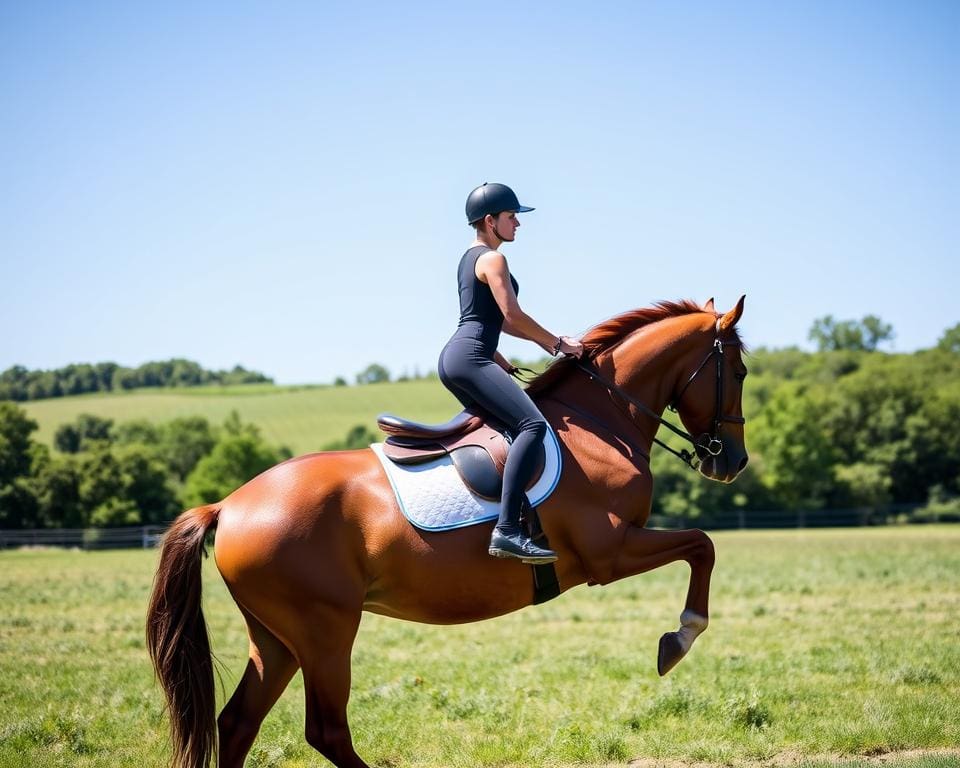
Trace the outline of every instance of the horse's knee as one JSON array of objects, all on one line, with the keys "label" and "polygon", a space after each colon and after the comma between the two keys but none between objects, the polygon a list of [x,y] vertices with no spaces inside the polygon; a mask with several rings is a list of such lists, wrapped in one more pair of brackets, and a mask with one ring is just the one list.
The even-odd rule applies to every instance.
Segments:
[{"label": "horse's knee", "polygon": [[715,548],[713,542],[704,531],[697,529],[694,532],[695,537],[691,559],[691,563],[695,562],[700,565],[705,567],[712,568],[715,562]]}]

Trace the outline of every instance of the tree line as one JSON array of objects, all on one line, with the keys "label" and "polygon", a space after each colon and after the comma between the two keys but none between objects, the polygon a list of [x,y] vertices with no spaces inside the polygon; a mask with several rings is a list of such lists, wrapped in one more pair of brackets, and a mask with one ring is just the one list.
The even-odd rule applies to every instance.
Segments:
[{"label": "tree line", "polygon": [[0,528],[79,527],[166,523],[182,509],[218,500],[255,475],[291,455],[288,449],[267,445],[256,426],[242,422],[235,412],[221,425],[212,425],[203,417],[183,417],[158,425],[141,419],[115,425],[113,421],[84,413],[56,431],[53,450],[31,439],[37,425],[22,408],[10,402],[0,402]]},{"label": "tree line", "polygon": [[179,387],[211,384],[228,385],[255,383],[273,383],[272,379],[259,372],[247,370],[238,365],[230,370],[211,371],[190,360],[177,358],[164,361],[147,362],[135,368],[125,367],[113,362],[71,364],[54,370],[29,370],[22,366],[13,366],[0,373],[0,400],[25,401],[97,392],[108,392],[147,387]]},{"label": "tree line", "polygon": [[728,511],[865,509],[881,510],[909,505],[923,506],[914,516],[960,521],[960,323],[946,330],[935,347],[907,354],[883,353],[877,347],[893,337],[893,329],[872,315],[860,321],[838,321],[829,316],[815,322],[809,334],[818,351],[808,353],[797,348],[756,349],[743,357],[750,374],[744,384],[743,408],[750,464],[734,485],[705,482],[666,452],[656,452],[651,462],[656,484],[653,512],[706,522]]},{"label": "tree line", "polygon": [[[222,424],[215,425],[200,416],[182,417],[158,424],[145,420],[119,422],[86,413],[56,429],[52,448],[33,440],[37,425],[17,403],[0,400],[0,528],[13,529],[102,527],[167,523],[184,509],[220,500],[254,476],[292,455],[288,447],[269,445],[255,425],[243,422],[235,410]],[[364,427],[350,429],[344,438],[322,446],[323,451],[365,447],[377,437]]]},{"label": "tree line", "polygon": [[[728,485],[706,481],[668,453],[655,449],[650,463],[655,477],[654,513],[706,526],[729,511],[864,509],[881,510],[896,505],[922,505],[917,517],[960,520],[960,323],[946,331],[934,348],[901,355],[877,349],[892,337],[892,329],[881,322],[820,319],[810,331],[818,351],[758,348],[743,357],[750,372],[744,386],[743,406],[750,463],[738,482]],[[261,471],[291,455],[286,448],[268,445],[255,425],[243,423],[234,412],[223,424],[213,425],[201,417],[180,418],[161,424],[139,421],[119,423],[86,414],[57,429],[52,449],[31,439],[37,424],[13,401],[0,402],[0,528],[77,527],[167,522],[184,508],[218,500]],[[363,447],[380,437],[358,424],[342,439],[323,447],[328,450]]]}]

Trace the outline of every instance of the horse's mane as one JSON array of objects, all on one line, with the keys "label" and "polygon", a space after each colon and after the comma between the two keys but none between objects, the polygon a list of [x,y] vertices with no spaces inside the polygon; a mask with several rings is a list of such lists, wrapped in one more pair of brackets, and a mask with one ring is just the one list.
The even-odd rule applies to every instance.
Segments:
[{"label": "horse's mane", "polygon": [[[584,349],[584,357],[589,359],[614,346],[636,330],[668,318],[706,312],[700,305],[688,298],[674,302],[670,301],[659,301],[650,307],[640,308],[617,315],[595,326],[586,332],[581,339]],[[576,363],[575,358],[565,357],[551,364],[546,370],[531,381],[526,389],[528,394],[533,395],[546,389],[563,377]],[[739,337],[733,328],[734,338],[739,342]]]}]

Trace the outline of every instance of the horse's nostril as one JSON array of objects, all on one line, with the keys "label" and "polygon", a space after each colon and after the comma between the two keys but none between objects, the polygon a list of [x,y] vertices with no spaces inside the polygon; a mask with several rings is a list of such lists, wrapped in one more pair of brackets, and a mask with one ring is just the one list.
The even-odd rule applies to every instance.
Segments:
[{"label": "horse's nostril", "polygon": [[745,454],[741,461],[738,469],[738,473],[743,471],[747,465],[750,458]]}]

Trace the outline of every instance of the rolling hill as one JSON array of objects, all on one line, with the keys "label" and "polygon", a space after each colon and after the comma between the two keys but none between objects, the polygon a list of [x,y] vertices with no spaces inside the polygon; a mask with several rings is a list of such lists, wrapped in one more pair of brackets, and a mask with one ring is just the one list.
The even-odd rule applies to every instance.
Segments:
[{"label": "rolling hill", "polygon": [[295,455],[318,450],[327,443],[343,438],[351,427],[362,424],[376,431],[376,414],[386,411],[425,422],[443,422],[460,410],[460,406],[436,378],[422,380],[344,387],[322,386],[278,386],[258,384],[227,387],[202,387],[134,390],[127,392],[85,395],[27,402],[20,404],[40,427],[34,438],[51,446],[57,428],[85,412],[119,422],[141,419],[159,423],[181,416],[201,416],[218,425],[235,409],[244,421],[256,424],[270,443],[288,446]]}]

